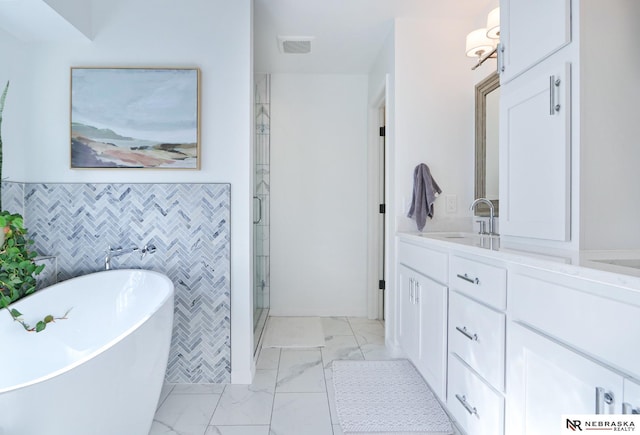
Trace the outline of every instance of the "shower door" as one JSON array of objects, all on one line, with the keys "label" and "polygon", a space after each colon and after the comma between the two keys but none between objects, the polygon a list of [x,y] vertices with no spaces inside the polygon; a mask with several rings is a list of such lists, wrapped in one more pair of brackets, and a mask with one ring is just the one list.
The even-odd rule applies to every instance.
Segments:
[{"label": "shower door", "polygon": [[253,301],[254,341],[256,349],[259,343],[262,332],[265,326],[269,310],[269,272],[270,268],[269,241],[270,169],[270,76],[266,74],[256,74],[254,79],[255,85],[255,114],[256,124],[255,151],[254,158],[255,164],[254,183],[254,274]]}]

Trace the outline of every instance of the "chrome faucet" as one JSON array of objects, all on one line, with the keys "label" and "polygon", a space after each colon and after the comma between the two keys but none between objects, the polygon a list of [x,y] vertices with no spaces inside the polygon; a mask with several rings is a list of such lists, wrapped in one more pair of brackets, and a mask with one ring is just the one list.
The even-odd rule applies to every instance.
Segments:
[{"label": "chrome faucet", "polygon": [[477,204],[482,203],[487,204],[489,207],[490,214],[489,219],[489,235],[498,235],[498,234],[494,232],[494,207],[491,201],[486,198],[476,198],[472,203],[470,207],[470,210],[474,210]]},{"label": "chrome faucet", "polygon": [[133,247],[125,249],[121,247],[115,248],[108,246],[104,262],[105,266],[105,270],[112,270],[111,261],[112,259],[119,256],[135,252],[141,252],[141,259],[144,258],[147,253],[156,253],[156,247],[152,244],[148,244],[141,249],[137,247]]}]

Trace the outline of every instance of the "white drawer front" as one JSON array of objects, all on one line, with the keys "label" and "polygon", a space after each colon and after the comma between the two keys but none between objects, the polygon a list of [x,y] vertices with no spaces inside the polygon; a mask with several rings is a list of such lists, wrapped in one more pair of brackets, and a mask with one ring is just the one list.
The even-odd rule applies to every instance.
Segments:
[{"label": "white drawer front", "polygon": [[464,366],[456,356],[450,354],[449,361],[448,394],[447,407],[468,435],[499,435],[503,434],[504,402],[503,397],[488,386],[468,368]]},{"label": "white drawer front", "polygon": [[493,386],[497,389],[504,391],[504,362],[505,340],[505,315],[484,306],[452,290],[450,294],[449,317],[449,352],[454,352]]},{"label": "white drawer front", "polygon": [[506,269],[499,267],[489,265],[464,258],[452,256],[450,266],[450,287],[497,308],[502,309],[506,309]]},{"label": "white drawer front", "polygon": [[403,242],[399,242],[398,261],[403,264],[441,283],[447,284],[448,256],[446,253],[435,251],[425,247]]},{"label": "white drawer front", "polygon": [[621,302],[579,290],[581,280],[576,280],[570,285],[562,285],[520,274],[513,274],[510,279],[509,289],[513,320],[520,320],[574,347],[635,376],[640,376],[640,347],[627,343],[640,343],[640,307],[627,303]]}]

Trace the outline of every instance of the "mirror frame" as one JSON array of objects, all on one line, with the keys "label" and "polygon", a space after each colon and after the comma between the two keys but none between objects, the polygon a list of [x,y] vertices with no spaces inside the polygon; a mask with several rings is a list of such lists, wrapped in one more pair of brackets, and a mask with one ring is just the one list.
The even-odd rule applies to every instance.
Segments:
[{"label": "mirror frame", "polygon": [[[485,197],[486,191],[485,187],[486,185],[486,98],[488,94],[496,89],[500,86],[499,74],[494,72],[477,84],[475,88],[475,191],[474,189],[475,198]],[[489,207],[485,204],[478,204],[475,210],[475,216],[485,217],[489,216]],[[495,217],[499,217],[499,200],[491,200],[494,206]]]}]

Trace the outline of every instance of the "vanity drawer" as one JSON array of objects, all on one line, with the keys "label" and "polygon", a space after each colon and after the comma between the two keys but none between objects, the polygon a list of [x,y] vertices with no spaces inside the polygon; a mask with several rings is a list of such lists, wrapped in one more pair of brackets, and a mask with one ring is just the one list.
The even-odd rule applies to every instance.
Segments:
[{"label": "vanity drawer", "polygon": [[452,256],[450,266],[450,287],[492,306],[502,310],[506,309],[506,269],[471,260],[466,258]]},{"label": "vanity drawer", "polygon": [[468,435],[499,435],[503,433],[504,410],[504,400],[500,393],[496,392],[479,378],[472,370],[467,367],[454,355],[450,353],[449,360],[449,377],[447,407],[459,424]]},{"label": "vanity drawer", "polygon": [[517,273],[511,274],[509,288],[509,300],[513,320],[525,323],[589,355],[636,377],[640,377],[640,347],[627,343],[640,343],[640,307],[632,302],[610,299],[607,295],[615,295],[620,289],[616,287],[558,275],[534,271],[540,278]]},{"label": "vanity drawer", "polygon": [[421,246],[401,241],[398,245],[398,259],[399,263],[403,264],[441,283],[447,284],[448,257],[447,253],[437,251]]},{"label": "vanity drawer", "polygon": [[449,311],[449,351],[455,353],[494,387],[502,391],[504,387],[505,328],[506,322],[505,315],[478,303],[452,290],[450,294]]}]

